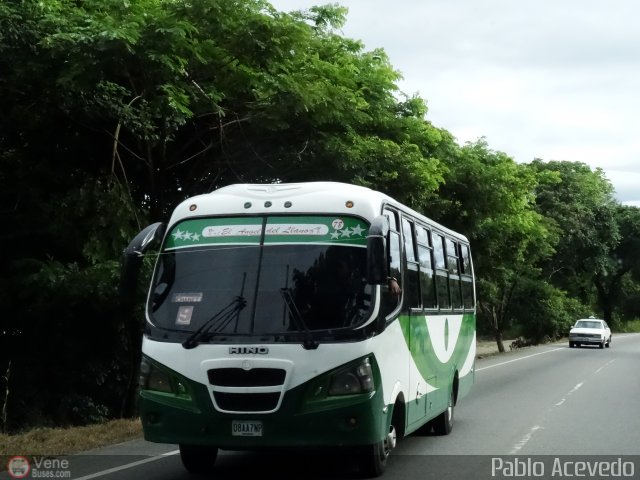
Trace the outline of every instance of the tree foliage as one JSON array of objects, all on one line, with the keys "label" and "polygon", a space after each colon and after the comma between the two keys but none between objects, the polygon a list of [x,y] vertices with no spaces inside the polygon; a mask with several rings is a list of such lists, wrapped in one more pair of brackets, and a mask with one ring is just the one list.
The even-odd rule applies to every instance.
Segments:
[{"label": "tree foliage", "polygon": [[538,263],[549,256],[552,251],[554,238],[548,229],[546,219],[535,210],[535,197],[533,193],[537,183],[537,177],[526,166],[518,164],[504,153],[492,151],[484,139],[470,143],[461,148],[456,155],[450,157],[444,183],[439,190],[440,200],[434,215],[440,211],[443,223],[467,234],[474,248],[474,265],[478,281],[478,304],[481,321],[489,325],[501,351],[504,351],[501,334],[511,323],[509,312],[513,302],[513,295],[520,279],[536,276]]},{"label": "tree foliage", "polygon": [[545,267],[545,275],[556,284],[587,302],[592,288],[592,275],[604,268],[612,247],[619,239],[618,226],[614,219],[615,202],[613,196],[613,188],[601,170],[592,171],[587,165],[579,162],[544,162],[537,160],[530,165],[540,179],[536,192],[536,200],[537,210],[549,220],[559,239],[554,256],[550,258]]},{"label": "tree foliage", "polygon": [[618,205],[615,209],[612,219],[618,230],[618,239],[608,250],[608,254],[592,278],[596,289],[597,304],[605,319],[612,324],[618,321],[616,313],[621,313],[628,297],[633,296],[634,289],[632,280],[640,280],[640,260],[638,256],[640,245],[640,212],[638,208]]},{"label": "tree foliage", "polygon": [[592,170],[585,164],[578,162],[544,162],[537,160],[530,165],[541,180],[536,193],[537,209],[550,220],[559,238],[554,255],[544,265],[545,275],[552,284],[597,310],[610,323],[614,323],[616,310],[621,311],[625,296],[623,287],[624,277],[631,272],[637,272],[637,257],[634,252],[638,246],[638,208],[618,205],[614,198],[612,186],[600,169]]}]

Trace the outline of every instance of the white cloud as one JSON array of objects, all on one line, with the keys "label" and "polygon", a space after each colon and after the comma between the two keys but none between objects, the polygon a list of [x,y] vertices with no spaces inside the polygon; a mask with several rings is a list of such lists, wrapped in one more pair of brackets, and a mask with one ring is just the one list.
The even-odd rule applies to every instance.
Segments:
[{"label": "white cloud", "polygon": [[640,206],[640,200],[639,196],[640,186],[640,169],[636,169],[635,171],[629,170],[607,170],[606,175],[616,188],[617,198],[623,203],[629,205]]},{"label": "white cloud", "polygon": [[[362,40],[368,49],[384,48],[395,68],[405,76],[399,87],[408,94],[419,93],[429,105],[428,118],[437,126],[447,129],[462,143],[485,136],[491,149],[503,151],[518,161],[527,162],[533,159],[582,161],[593,167],[601,167],[615,186],[619,201],[640,203],[640,141],[636,130],[640,101],[640,64],[638,60],[640,3],[635,0],[576,0],[524,2],[509,0],[428,0],[403,0],[391,4],[385,0],[336,0],[349,8],[348,21],[342,32],[345,36]],[[305,0],[274,0],[273,5],[280,10],[294,10],[328,2]]]}]

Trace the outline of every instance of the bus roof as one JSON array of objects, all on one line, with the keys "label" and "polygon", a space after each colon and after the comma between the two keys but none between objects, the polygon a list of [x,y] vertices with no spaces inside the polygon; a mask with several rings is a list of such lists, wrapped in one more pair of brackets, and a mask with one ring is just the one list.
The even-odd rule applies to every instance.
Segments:
[{"label": "bus roof", "polygon": [[307,182],[303,183],[257,184],[235,184],[223,187],[210,193],[191,197],[177,206],[170,219],[170,226],[186,218],[225,215],[255,215],[274,214],[278,215],[319,213],[360,216],[370,222],[381,214],[383,205],[391,205],[456,238],[467,241],[466,237],[443,226],[402,204],[386,194],[361,186],[336,182]]}]

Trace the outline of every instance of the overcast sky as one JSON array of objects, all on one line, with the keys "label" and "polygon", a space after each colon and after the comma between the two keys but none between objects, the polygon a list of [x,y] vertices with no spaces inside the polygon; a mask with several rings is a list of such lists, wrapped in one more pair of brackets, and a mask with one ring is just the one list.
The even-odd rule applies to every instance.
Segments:
[{"label": "overcast sky", "polygon": [[399,88],[409,95],[416,93],[426,100],[429,108],[428,119],[436,126],[450,131],[461,144],[485,136],[490,148],[504,152],[519,162],[529,162],[534,159],[581,161],[593,167],[601,167],[615,187],[619,202],[640,206],[640,28],[640,3],[636,0],[538,0],[534,2],[506,0],[337,0],[332,2],[307,0],[271,0],[278,10],[288,11],[328,3],[338,3],[349,8],[347,23],[341,32],[344,36],[362,40],[368,50],[380,47],[386,51],[393,66],[404,75]]}]

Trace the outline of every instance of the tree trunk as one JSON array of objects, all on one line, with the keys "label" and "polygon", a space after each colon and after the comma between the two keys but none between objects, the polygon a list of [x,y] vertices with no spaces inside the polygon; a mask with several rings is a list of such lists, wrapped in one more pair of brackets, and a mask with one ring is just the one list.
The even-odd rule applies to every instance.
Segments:
[{"label": "tree trunk", "polygon": [[503,337],[502,332],[497,327],[494,331],[494,337],[496,341],[498,349],[500,353],[504,353],[505,352],[505,348],[503,342]]},{"label": "tree trunk", "polygon": [[491,325],[498,349],[501,354],[505,352],[502,333],[500,326],[500,319],[497,311],[495,305],[491,305],[483,302],[479,302],[477,307],[486,313],[489,316]]},{"label": "tree trunk", "polygon": [[1,424],[0,432],[6,433],[8,430],[7,426],[8,420],[8,407],[10,391],[10,384],[11,366],[12,362],[9,360],[6,372],[3,378],[5,382],[5,387],[4,398],[0,415],[0,420]]},{"label": "tree trunk", "polygon": [[499,353],[504,353],[505,351],[503,340],[502,332],[500,326],[500,319],[497,311],[496,310],[495,306],[492,306],[491,311],[492,321],[494,333],[494,337],[496,341]]},{"label": "tree trunk", "polygon": [[595,277],[594,282],[597,292],[597,301],[603,315],[603,319],[611,326],[613,319],[613,315],[616,307],[616,303],[620,295],[622,278],[626,271],[612,275],[606,280],[599,275]]}]

